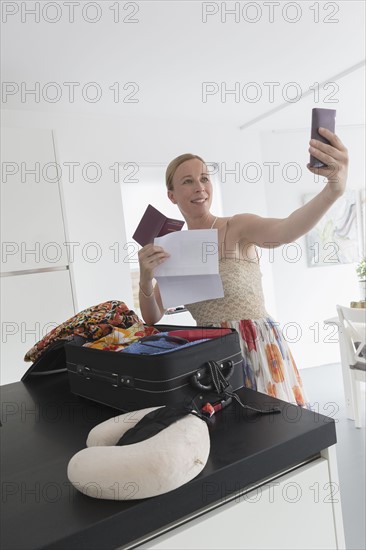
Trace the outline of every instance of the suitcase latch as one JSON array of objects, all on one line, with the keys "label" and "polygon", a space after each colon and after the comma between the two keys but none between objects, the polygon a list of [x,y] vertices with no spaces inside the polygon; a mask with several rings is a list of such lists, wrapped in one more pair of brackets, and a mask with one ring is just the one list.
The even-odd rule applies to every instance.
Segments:
[{"label": "suitcase latch", "polygon": [[134,378],[130,376],[123,375],[120,379],[120,384],[125,387],[133,388],[134,386]]},{"label": "suitcase latch", "polygon": [[90,379],[91,369],[85,365],[77,365],[76,368],[76,373],[80,376],[85,376],[86,379]]}]

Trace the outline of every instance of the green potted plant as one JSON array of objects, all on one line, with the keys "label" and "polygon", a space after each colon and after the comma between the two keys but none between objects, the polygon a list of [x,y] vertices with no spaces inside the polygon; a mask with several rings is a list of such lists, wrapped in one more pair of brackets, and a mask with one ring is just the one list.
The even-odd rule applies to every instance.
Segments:
[{"label": "green potted plant", "polygon": [[361,296],[361,300],[366,300],[366,257],[363,257],[357,265],[356,268],[356,272],[359,280],[359,284]]}]

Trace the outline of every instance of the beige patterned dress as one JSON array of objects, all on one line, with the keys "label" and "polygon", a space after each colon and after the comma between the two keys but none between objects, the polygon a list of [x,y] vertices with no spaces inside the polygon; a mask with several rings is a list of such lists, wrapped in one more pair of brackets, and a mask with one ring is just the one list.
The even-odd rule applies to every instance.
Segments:
[{"label": "beige patterned dress", "polygon": [[242,353],[244,361],[245,386],[258,391],[301,406],[309,407],[302,385],[302,381],[288,345],[278,325],[266,311],[261,281],[262,276],[258,262],[240,259],[224,259],[219,260],[219,268],[224,290],[224,298],[203,301],[186,305],[186,307],[196,321],[198,326],[213,326],[230,327],[236,329],[239,334]]}]

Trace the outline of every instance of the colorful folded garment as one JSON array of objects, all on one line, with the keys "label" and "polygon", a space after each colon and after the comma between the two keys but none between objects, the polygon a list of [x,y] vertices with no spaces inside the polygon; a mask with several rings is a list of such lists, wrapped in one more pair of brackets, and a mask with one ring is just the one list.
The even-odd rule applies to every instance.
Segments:
[{"label": "colorful folded garment", "polygon": [[108,351],[120,351],[128,346],[144,337],[156,334],[158,331],[153,327],[147,327],[142,323],[137,323],[126,329],[118,328],[114,328],[111,333],[93,342],[86,342],[82,347],[86,347]]},{"label": "colorful folded garment", "polygon": [[[123,302],[115,300],[111,300],[85,309],[63,323],[56,327],[48,333],[26,353],[24,360],[35,362],[48,348],[53,343],[58,340],[66,339],[71,335],[76,335],[84,337],[88,341],[96,341],[112,332],[114,328],[126,329],[137,323],[143,325],[143,321]],[[148,334],[145,331],[144,335]]]}]

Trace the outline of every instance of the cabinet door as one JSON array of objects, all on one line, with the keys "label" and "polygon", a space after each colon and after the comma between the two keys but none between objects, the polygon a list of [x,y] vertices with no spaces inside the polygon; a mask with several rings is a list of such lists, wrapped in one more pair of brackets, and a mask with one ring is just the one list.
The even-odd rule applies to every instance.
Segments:
[{"label": "cabinet door", "polygon": [[322,458],[263,485],[225,504],[225,487],[222,487],[223,497],[221,506],[137,548],[143,549],[192,550],[197,548],[210,550],[229,549],[267,550],[303,549],[337,549],[332,500],[339,498],[338,487],[334,484],[329,483],[328,461]]},{"label": "cabinet door", "polygon": [[9,272],[30,269],[49,268],[67,265],[67,252],[59,187],[60,171],[56,172],[56,162],[52,131],[44,129],[4,128],[2,132],[2,172],[1,197],[2,272]]},{"label": "cabinet door", "polygon": [[71,295],[70,278],[69,270],[38,273],[5,277],[1,277],[1,322],[2,334],[1,357],[1,385],[18,381],[31,365],[23,360],[25,353],[48,332],[56,326],[74,315],[74,309]]}]

